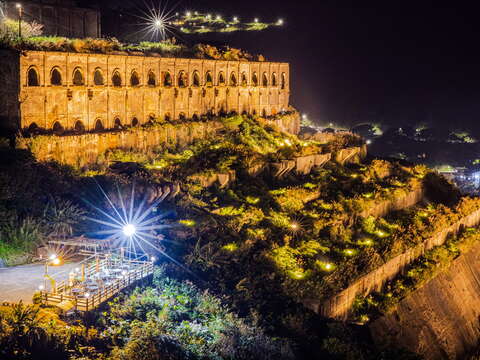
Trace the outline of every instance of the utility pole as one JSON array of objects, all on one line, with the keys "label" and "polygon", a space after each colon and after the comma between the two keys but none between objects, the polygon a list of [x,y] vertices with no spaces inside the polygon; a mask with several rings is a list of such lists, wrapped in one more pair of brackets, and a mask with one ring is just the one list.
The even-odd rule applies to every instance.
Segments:
[{"label": "utility pole", "polygon": [[18,30],[19,38],[23,37],[22,36],[21,29],[21,25],[23,9],[21,4],[17,2],[16,7],[18,11],[18,23],[19,21]]}]

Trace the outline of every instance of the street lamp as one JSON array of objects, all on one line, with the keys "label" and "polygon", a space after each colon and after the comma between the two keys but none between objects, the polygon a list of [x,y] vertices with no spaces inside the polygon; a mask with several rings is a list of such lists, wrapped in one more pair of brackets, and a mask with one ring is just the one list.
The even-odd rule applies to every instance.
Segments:
[{"label": "street lamp", "polygon": [[18,11],[18,16],[19,20],[18,31],[20,39],[22,37],[21,30],[21,23],[23,11],[22,5],[19,2],[18,4],[17,2],[16,7]]}]

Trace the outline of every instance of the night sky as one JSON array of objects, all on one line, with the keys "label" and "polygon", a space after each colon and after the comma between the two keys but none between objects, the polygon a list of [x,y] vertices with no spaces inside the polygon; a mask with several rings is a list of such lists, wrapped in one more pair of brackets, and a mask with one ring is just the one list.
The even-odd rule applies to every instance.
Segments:
[{"label": "night sky", "polygon": [[[320,123],[333,122],[348,125],[366,121],[402,126],[427,122],[435,126],[466,127],[480,134],[480,66],[478,9],[473,4],[454,2],[444,7],[438,2],[432,2],[384,1],[380,2],[364,1],[295,1],[250,0],[233,1],[200,0],[178,2],[177,11],[194,10],[217,13],[227,16],[237,15],[246,20],[257,16],[263,20],[284,18],[287,24],[282,28],[258,32],[209,35],[200,38],[179,36],[185,42],[210,42],[244,48],[254,53],[262,53],[271,61],[287,61],[291,64],[292,104]],[[126,1],[103,1],[103,7],[117,6],[129,7]],[[110,14],[104,11],[106,18]]]}]

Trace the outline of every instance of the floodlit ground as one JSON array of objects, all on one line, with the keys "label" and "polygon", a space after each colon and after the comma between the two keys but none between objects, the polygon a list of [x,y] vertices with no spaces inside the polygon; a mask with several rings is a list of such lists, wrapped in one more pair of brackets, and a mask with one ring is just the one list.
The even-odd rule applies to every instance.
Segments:
[{"label": "floodlit ground", "polygon": [[[0,302],[6,301],[11,302],[17,302],[21,300],[25,303],[32,303],[32,296],[39,286],[44,283],[43,277],[44,275],[44,264],[40,263],[36,264],[25,265],[5,268],[0,268]],[[57,282],[68,278],[68,273],[77,266],[78,262],[73,262],[55,267],[49,267],[49,273]]]}]

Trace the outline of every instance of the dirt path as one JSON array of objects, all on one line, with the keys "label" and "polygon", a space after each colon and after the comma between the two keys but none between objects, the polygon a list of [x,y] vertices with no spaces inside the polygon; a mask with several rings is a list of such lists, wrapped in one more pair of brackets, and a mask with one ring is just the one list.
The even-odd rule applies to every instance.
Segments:
[{"label": "dirt path", "polygon": [[[32,303],[32,297],[35,291],[37,291],[39,286],[44,283],[44,264],[31,264],[29,265],[16,266],[14,267],[0,268],[0,302],[6,301],[11,302],[17,302],[21,300],[25,303]],[[57,282],[68,278],[68,273],[78,266],[78,262],[72,262],[61,266],[49,267],[49,275],[53,277]]]}]

